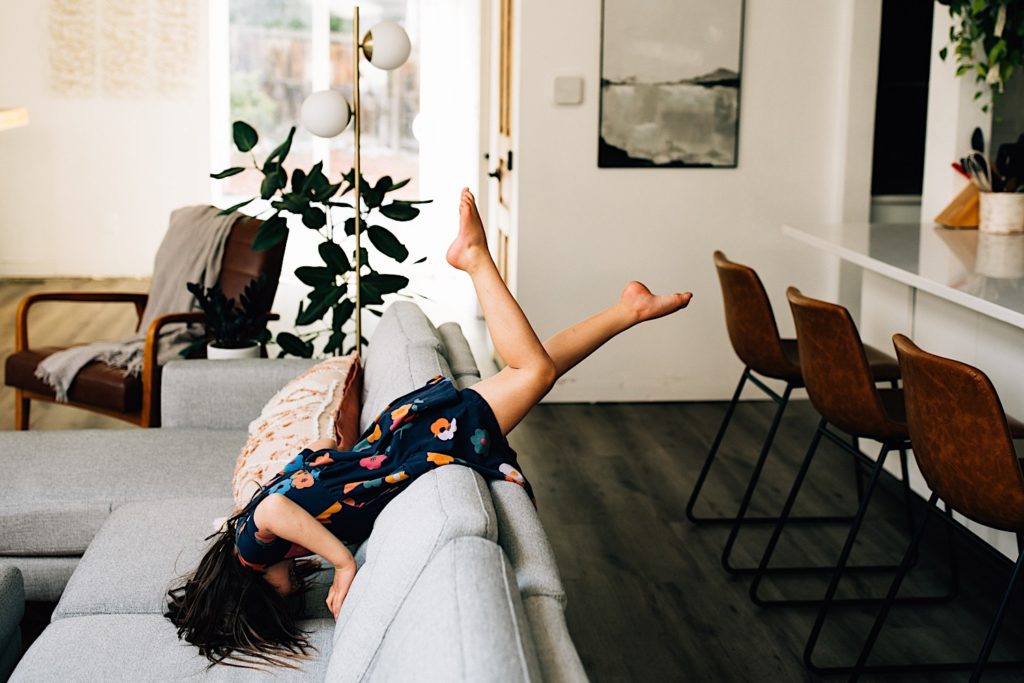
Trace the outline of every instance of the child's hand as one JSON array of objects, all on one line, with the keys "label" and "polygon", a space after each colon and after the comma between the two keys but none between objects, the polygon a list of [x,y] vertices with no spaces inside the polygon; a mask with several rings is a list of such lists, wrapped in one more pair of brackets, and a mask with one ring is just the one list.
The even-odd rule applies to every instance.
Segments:
[{"label": "child's hand", "polygon": [[334,618],[337,619],[342,605],[356,573],[356,566],[354,562],[349,565],[342,567],[335,567],[335,571],[333,580],[327,596],[326,603]]}]

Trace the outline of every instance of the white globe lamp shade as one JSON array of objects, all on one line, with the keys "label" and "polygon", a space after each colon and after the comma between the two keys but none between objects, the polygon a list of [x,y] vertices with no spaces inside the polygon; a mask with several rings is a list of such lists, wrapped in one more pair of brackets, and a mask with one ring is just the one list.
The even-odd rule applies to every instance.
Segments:
[{"label": "white globe lamp shade", "polygon": [[314,135],[323,138],[331,138],[340,134],[347,126],[351,117],[351,108],[348,101],[343,94],[335,90],[324,90],[313,93],[307,97],[303,103],[301,111],[301,122],[304,128]]},{"label": "white globe lamp shade", "polygon": [[366,34],[363,41],[363,50],[372,65],[384,70],[393,70],[403,65],[409,57],[411,50],[411,43],[407,33],[401,26],[394,22],[384,21],[373,26]]}]

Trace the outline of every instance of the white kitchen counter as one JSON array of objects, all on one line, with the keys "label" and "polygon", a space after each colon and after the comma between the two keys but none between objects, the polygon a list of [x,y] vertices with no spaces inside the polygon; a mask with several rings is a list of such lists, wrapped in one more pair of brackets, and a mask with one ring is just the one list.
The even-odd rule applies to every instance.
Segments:
[{"label": "white kitchen counter", "polygon": [[1009,324],[1024,329],[1024,234],[1010,235],[981,234],[976,230],[950,230],[928,224],[863,224],[830,225],[784,225],[782,230],[784,234],[886,277]]}]

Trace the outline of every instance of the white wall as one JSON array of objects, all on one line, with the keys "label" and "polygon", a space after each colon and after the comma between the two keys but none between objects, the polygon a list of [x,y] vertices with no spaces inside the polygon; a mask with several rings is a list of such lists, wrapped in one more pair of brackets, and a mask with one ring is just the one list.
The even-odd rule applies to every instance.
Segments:
[{"label": "white wall", "polygon": [[[209,201],[209,100],[206,65],[207,35],[205,2],[194,0],[197,22],[194,77],[183,91],[173,94],[112,97],[101,93],[83,97],[56,95],[50,87],[50,2],[5,2],[0,9],[0,106],[28,106],[31,120],[29,127],[0,133],[0,275],[64,275],[121,276],[150,274],[156,249],[167,227],[169,213],[174,207]],[[102,17],[102,9],[115,3],[82,3],[96,9],[96,35],[111,30]],[[91,40],[87,31],[79,36]]]},{"label": "white wall", "polygon": [[[780,225],[786,221],[809,223],[842,220],[852,192],[867,184],[850,174],[870,172],[869,164],[846,164],[847,146],[858,153],[871,148],[872,125],[848,113],[851,71],[878,70],[875,59],[861,60],[841,37],[855,28],[851,18],[863,2],[804,0],[747,0],[744,31],[738,169],[598,169],[597,158],[601,4],[587,0],[564,0],[557,3],[522,2],[519,30],[518,207],[517,297],[542,338],[612,302],[628,279],[641,279],[657,291],[690,289],[696,294],[687,312],[635,329],[615,340],[560,381],[549,397],[555,401],[688,400],[727,398],[742,369],[728,344],[712,253],[717,248],[759,270],[771,297],[783,334],[792,334],[793,327],[783,291],[792,283],[814,297],[834,298],[837,293],[837,264],[780,236]],[[585,103],[574,108],[553,104],[553,79],[562,74],[585,78]]]}]

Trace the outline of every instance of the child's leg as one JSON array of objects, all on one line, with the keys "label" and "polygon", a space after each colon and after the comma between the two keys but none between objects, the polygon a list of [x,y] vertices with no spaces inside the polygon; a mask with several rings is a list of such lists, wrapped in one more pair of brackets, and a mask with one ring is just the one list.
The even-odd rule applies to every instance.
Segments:
[{"label": "child's leg", "polygon": [[555,335],[542,345],[523,312],[501,279],[486,247],[483,227],[471,194],[464,189],[460,209],[460,233],[448,251],[448,260],[453,266],[470,273],[495,346],[508,365],[498,373],[474,385],[472,389],[482,395],[495,413],[503,434],[507,434],[550,389],[555,380],[615,335],[641,321],[663,316],[687,306],[690,293],[655,296],[639,282],[629,282],[617,304]]},{"label": "child's leg", "polygon": [[472,386],[486,400],[494,412],[503,434],[507,434],[550,389],[556,377],[556,368],[520,307],[505,285],[487,248],[484,230],[471,193],[464,188],[460,204],[460,231],[447,253],[448,263],[470,275],[497,351],[508,364],[500,372]]},{"label": "child's leg", "polygon": [[557,375],[561,376],[613,337],[638,323],[667,315],[686,306],[692,297],[690,292],[659,296],[653,295],[647,287],[640,282],[632,281],[626,285],[618,302],[610,307],[557,333],[544,342],[544,347],[556,365]]}]

